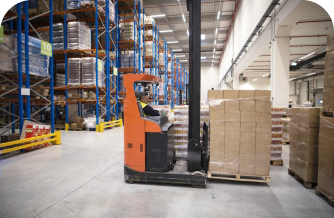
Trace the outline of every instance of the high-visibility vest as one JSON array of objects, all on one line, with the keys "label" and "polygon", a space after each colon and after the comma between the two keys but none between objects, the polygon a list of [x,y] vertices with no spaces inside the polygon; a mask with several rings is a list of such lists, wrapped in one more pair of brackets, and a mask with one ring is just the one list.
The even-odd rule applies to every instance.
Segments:
[{"label": "high-visibility vest", "polygon": [[[141,104],[142,108],[143,109],[148,105],[140,101],[138,102]],[[147,116],[144,112],[144,116],[147,117]]]}]

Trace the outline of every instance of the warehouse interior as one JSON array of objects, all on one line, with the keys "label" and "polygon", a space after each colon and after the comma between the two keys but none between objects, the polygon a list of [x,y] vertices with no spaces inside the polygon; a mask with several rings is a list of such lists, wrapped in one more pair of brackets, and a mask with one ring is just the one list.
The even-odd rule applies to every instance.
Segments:
[{"label": "warehouse interior", "polygon": [[6,5],[5,13],[1,14],[0,45],[0,217],[246,217],[334,217],[334,31],[331,16],[334,12],[327,1],[289,0],[44,0],[29,0]]}]

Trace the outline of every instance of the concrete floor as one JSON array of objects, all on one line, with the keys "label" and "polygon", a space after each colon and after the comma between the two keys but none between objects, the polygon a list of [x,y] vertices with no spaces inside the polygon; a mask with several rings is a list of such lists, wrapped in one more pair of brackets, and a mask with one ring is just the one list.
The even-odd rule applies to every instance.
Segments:
[{"label": "concrete floor", "polygon": [[182,185],[148,184],[142,183],[129,184],[124,181],[123,174],[123,127],[101,133],[91,132],[62,132],[62,145],[54,146],[0,160],[0,218],[14,217],[23,218],[36,217],[109,217],[241,217],[334,217],[334,209],[328,205],[325,198],[315,195],[314,189],[306,189],[287,174],[289,146],[284,146],[283,152],[284,166],[271,166],[271,180],[270,184],[209,180],[206,189],[197,189],[190,186]]}]

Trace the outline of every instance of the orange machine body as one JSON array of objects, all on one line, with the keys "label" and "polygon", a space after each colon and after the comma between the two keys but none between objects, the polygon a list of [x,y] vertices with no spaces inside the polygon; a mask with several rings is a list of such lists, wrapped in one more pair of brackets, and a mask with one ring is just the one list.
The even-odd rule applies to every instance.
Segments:
[{"label": "orange machine body", "polygon": [[134,86],[134,82],[153,82],[157,83],[160,79],[156,76],[145,74],[129,74],[123,76],[123,83],[125,88],[126,94],[124,97],[124,157],[124,164],[130,168],[136,171],[141,172],[145,172],[146,167],[145,164],[145,145],[145,132],[161,132],[160,126],[157,124],[148,120],[143,119],[140,115],[135,95]]}]

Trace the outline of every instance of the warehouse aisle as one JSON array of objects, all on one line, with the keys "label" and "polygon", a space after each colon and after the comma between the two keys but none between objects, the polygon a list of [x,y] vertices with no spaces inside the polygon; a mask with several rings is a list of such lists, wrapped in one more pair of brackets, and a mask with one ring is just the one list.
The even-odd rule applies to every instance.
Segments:
[{"label": "warehouse aisle", "polygon": [[50,147],[0,161],[0,218],[15,217],[139,217],[296,217],[334,217],[334,209],[327,204],[325,199],[315,195],[314,189],[306,189],[287,174],[289,146],[284,146],[283,151],[284,167],[271,167],[271,182],[267,184],[232,182],[210,180],[206,189],[196,189],[186,185],[138,184],[140,183],[130,184],[124,182],[123,173],[123,128],[118,128],[102,133],[88,132],[62,132],[62,145]]}]

